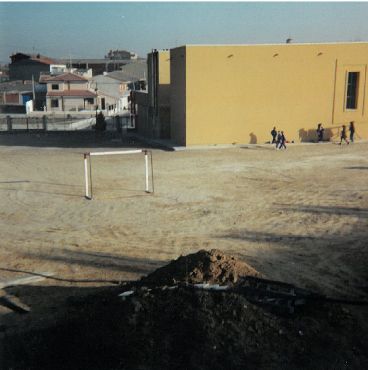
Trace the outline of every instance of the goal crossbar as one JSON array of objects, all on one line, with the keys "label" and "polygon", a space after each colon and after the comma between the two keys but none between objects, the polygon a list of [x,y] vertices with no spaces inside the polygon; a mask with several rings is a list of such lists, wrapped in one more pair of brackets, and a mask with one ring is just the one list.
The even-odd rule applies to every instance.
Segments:
[{"label": "goal crossbar", "polygon": [[96,152],[84,153],[91,156],[114,155],[129,154],[130,154],[146,152],[143,150],[130,150],[128,151],[118,151],[100,152]]},{"label": "goal crossbar", "polygon": [[[85,185],[85,198],[91,200],[92,200],[92,171],[91,156],[117,155],[134,154],[143,153],[145,158],[145,193],[153,193],[154,191],[153,172],[153,168],[152,151],[144,149],[138,149],[136,150],[117,151],[99,152],[90,152],[84,153],[84,163]],[[151,192],[149,186],[149,163],[148,156],[150,156],[151,161]]]}]

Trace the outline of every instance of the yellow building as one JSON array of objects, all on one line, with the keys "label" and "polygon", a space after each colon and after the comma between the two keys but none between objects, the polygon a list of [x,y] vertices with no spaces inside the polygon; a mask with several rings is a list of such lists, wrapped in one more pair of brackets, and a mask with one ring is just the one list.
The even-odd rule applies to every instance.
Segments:
[{"label": "yellow building", "polygon": [[[285,132],[288,141],[315,141],[317,124],[322,123],[325,129],[325,138],[330,139],[338,139],[341,126],[351,121],[355,122],[357,138],[368,138],[367,83],[368,43],[328,43],[322,44],[231,45],[188,45],[172,49],[169,55],[162,56],[162,61],[153,70],[153,80],[160,81],[160,74],[164,76],[169,94],[170,139],[177,144],[186,146],[243,143],[264,143],[270,141],[270,131],[274,127]],[[156,101],[160,100],[160,91],[156,88]],[[158,132],[151,137],[160,137]]]}]

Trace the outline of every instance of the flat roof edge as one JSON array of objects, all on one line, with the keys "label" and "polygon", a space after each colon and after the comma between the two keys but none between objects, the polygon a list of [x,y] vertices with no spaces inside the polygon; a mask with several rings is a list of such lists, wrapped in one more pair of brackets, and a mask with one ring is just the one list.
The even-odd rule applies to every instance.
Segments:
[{"label": "flat roof edge", "polygon": [[230,46],[286,46],[315,45],[343,45],[341,44],[349,45],[364,44],[368,45],[368,41],[361,41],[357,42],[331,42],[309,43],[280,43],[258,44],[186,44],[179,47],[194,47],[211,46],[215,47]]}]

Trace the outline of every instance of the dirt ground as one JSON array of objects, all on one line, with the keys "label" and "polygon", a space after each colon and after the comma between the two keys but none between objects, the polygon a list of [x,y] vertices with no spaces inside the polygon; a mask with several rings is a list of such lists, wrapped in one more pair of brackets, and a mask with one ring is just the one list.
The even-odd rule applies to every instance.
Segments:
[{"label": "dirt ground", "polygon": [[[45,326],[63,317],[63,304],[71,297],[81,297],[103,290],[114,281],[133,280],[149,273],[173,259],[203,249],[219,249],[246,262],[265,277],[286,282],[330,296],[354,299],[368,299],[368,251],[367,247],[368,225],[368,142],[339,146],[332,143],[314,144],[290,144],[286,151],[277,151],[269,145],[251,145],[227,148],[213,148],[172,152],[153,148],[154,182],[155,194],[144,193],[144,159],[142,155],[93,157],[93,176],[94,198],[91,202],[84,198],[83,152],[122,148],[121,143],[114,139],[96,143],[92,137],[84,138],[79,134],[68,136],[18,135],[14,136],[0,135],[0,282],[46,272],[53,273],[53,278],[34,284],[9,288],[5,291],[16,296],[31,308],[30,314],[20,315],[0,305],[0,335]],[[350,312],[360,321],[361,332],[357,336],[367,335],[367,307],[353,307]],[[123,147],[131,148],[142,147],[138,142],[129,142]]]}]

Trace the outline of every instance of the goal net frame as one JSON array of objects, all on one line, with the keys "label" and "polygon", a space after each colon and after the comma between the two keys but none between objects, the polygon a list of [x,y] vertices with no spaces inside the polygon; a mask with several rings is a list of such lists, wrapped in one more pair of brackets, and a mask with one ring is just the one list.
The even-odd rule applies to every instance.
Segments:
[{"label": "goal net frame", "polygon": [[[92,162],[91,157],[94,156],[124,155],[131,154],[144,154],[145,160],[145,193],[154,193],[153,167],[152,151],[145,149],[137,149],[135,150],[119,151],[97,152],[88,152],[84,153],[84,166],[85,188],[85,198],[89,200],[93,200],[92,175]],[[150,156],[151,178],[151,191],[149,184],[149,158]]]}]

